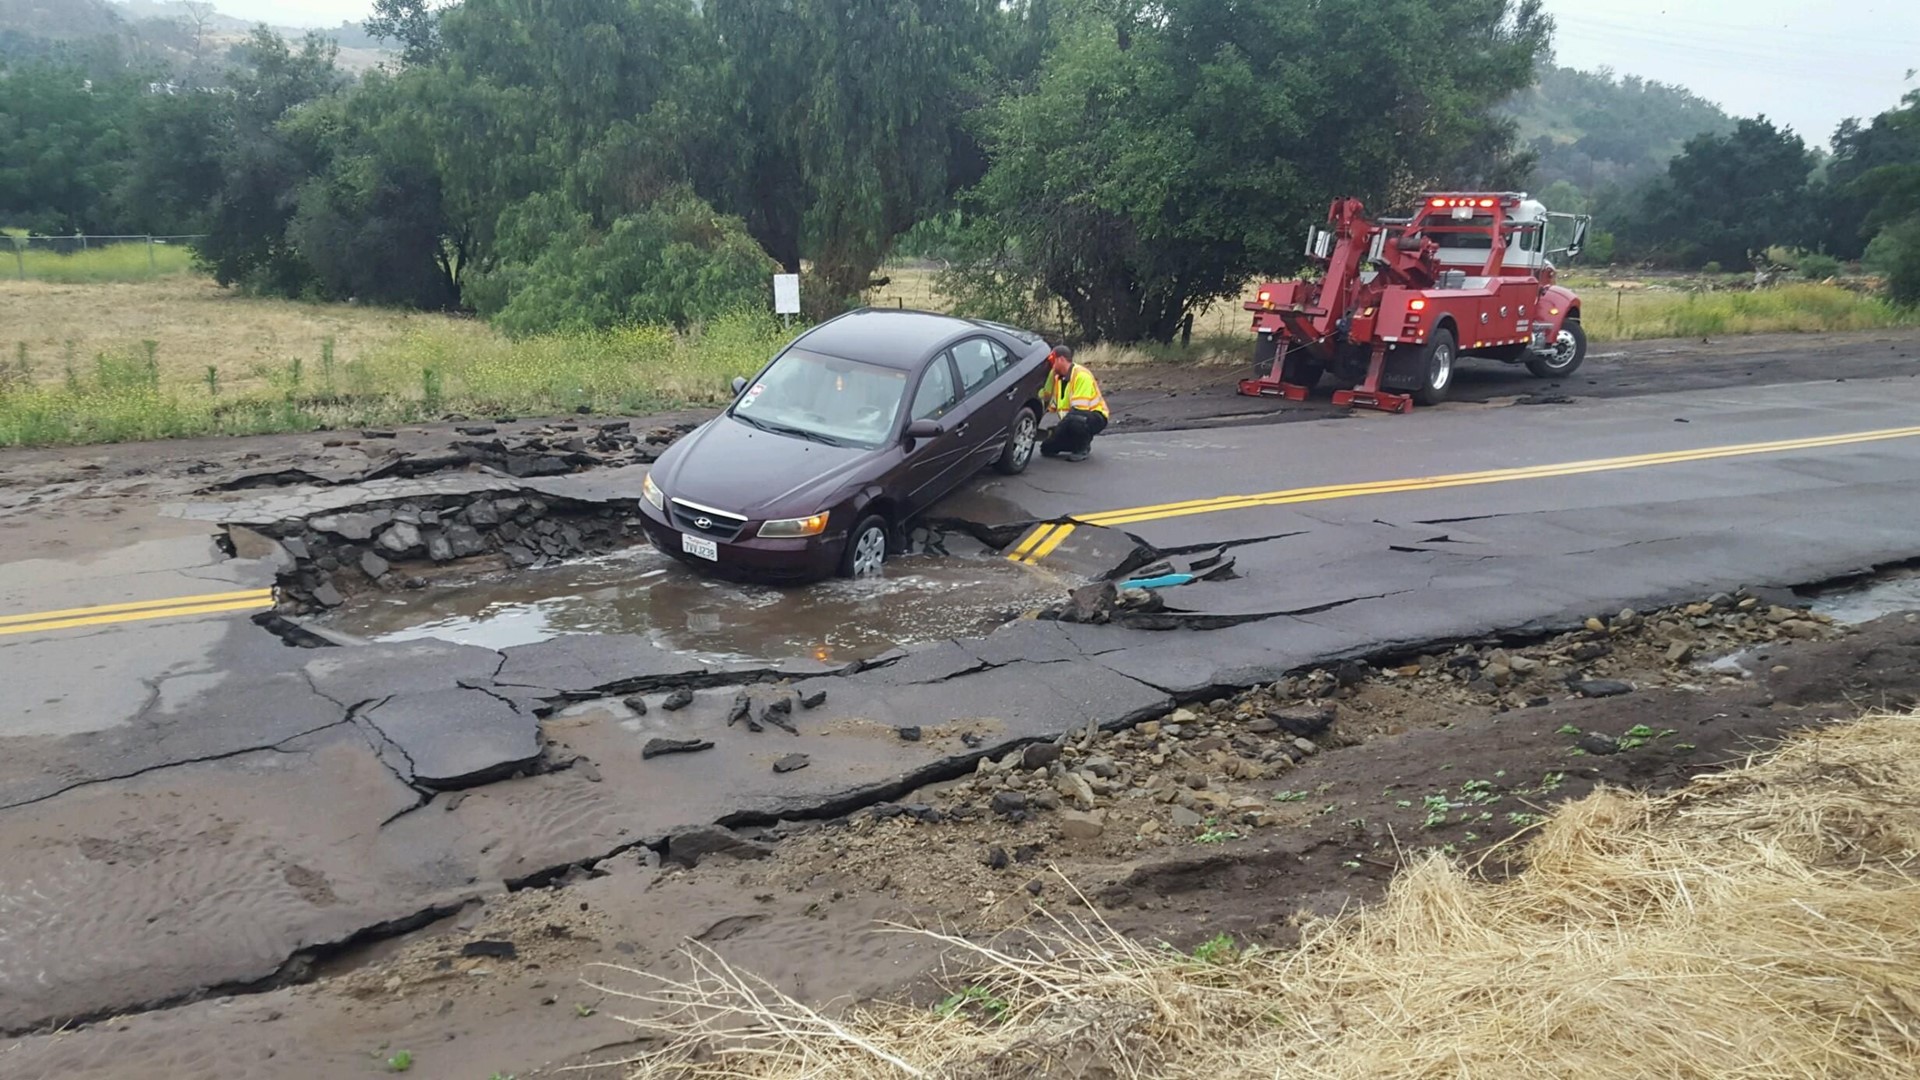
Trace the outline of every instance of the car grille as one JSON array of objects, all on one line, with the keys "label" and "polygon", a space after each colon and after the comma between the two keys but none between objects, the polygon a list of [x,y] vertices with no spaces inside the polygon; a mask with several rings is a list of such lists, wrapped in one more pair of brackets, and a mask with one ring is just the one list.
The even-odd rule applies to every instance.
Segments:
[{"label": "car grille", "polygon": [[674,524],[683,531],[725,542],[729,542],[737,538],[748,522],[744,517],[726,513],[673,498],[670,502]]}]

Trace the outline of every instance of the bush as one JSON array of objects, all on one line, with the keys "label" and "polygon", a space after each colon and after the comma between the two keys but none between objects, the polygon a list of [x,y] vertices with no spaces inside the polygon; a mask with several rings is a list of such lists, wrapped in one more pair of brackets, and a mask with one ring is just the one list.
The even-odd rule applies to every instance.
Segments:
[{"label": "bush", "polygon": [[1866,248],[1865,261],[1869,268],[1886,277],[1888,294],[1895,303],[1908,306],[1920,304],[1920,216],[1914,216],[1889,226],[1880,232]]},{"label": "bush", "polygon": [[1721,263],[1710,260],[1701,267],[1702,272],[1708,274],[1719,274],[1724,272]]},{"label": "bush", "polygon": [[1827,255],[1815,253],[1810,253],[1799,256],[1796,269],[1802,278],[1812,281],[1822,281],[1838,275],[1842,267],[1839,260]]},{"label": "bush", "polygon": [[1592,265],[1601,266],[1610,265],[1616,254],[1617,242],[1614,234],[1605,230],[1591,229],[1580,257],[1581,261]]},{"label": "bush", "polygon": [[572,210],[553,197],[537,196],[502,216],[502,266],[470,285],[468,299],[503,332],[518,337],[559,332],[582,333],[643,324],[668,324],[681,328],[734,311],[767,309],[773,262],[748,235],[742,221],[721,215],[691,194],[681,193],[664,199],[640,213],[619,217],[605,231],[595,230],[587,216]]}]

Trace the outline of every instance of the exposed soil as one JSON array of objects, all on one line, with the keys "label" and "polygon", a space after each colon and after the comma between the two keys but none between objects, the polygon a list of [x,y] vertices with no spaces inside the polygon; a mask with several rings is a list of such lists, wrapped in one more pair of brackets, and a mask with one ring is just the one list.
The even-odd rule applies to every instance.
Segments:
[{"label": "exposed soil", "polygon": [[799,997],[825,1002],[883,995],[931,1000],[944,993],[936,950],[925,940],[880,930],[881,921],[987,936],[1078,909],[1083,895],[1119,930],[1186,950],[1215,935],[1284,946],[1295,914],[1372,901],[1407,855],[1439,846],[1499,875],[1538,813],[1607,783],[1659,791],[1763,749],[1785,732],[1853,715],[1866,706],[1920,701],[1920,615],[1893,615],[1858,628],[1835,627],[1808,613],[1727,597],[1678,611],[1615,617],[1546,643],[1503,648],[1496,643],[1304,675],[1112,734],[1083,733],[983,764],[978,774],[831,822],[792,824],[748,834],[747,860],[710,855],[694,868],[664,867],[644,848],[577,872],[554,886],[501,894],[423,931],[334,960],[312,984],[137,1016],[0,1047],[9,1076],[66,1078],[204,1074],[301,1078],[377,1074],[392,1053],[408,1050],[413,1074],[431,1077],[551,1076],[560,1065],[617,1060],[644,1048],[616,1017],[641,1007],[586,984],[641,991],[645,979],[601,964],[667,975],[684,972],[683,945],[695,941]]}]

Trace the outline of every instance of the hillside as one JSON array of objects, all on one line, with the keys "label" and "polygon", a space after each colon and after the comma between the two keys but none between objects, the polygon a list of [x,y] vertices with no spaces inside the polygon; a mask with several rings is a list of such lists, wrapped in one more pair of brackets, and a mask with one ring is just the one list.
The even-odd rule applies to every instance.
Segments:
[{"label": "hillside", "polygon": [[0,32],[11,32],[24,37],[37,37],[52,41],[68,41],[113,35],[124,32],[127,28],[115,6],[105,0],[0,0]]},{"label": "hillside", "polygon": [[1515,96],[1502,110],[1519,122],[1521,140],[1539,156],[1533,185],[1541,189],[1563,179],[1589,194],[1609,184],[1628,186],[1662,172],[1687,139],[1703,132],[1725,133],[1733,129],[1734,120],[1717,105],[1681,87],[1629,76],[1617,77],[1608,69],[1589,72],[1543,65],[1534,87]]},{"label": "hillside", "polygon": [[[158,70],[179,83],[206,83],[219,81],[232,48],[252,32],[256,24],[221,13],[216,4],[161,0],[0,0],[0,60],[53,59],[81,64],[98,76],[126,70]],[[366,71],[392,55],[358,24],[345,23],[323,33],[340,45],[339,67],[351,72]],[[283,36],[296,40],[308,31],[290,27],[272,27]]]}]

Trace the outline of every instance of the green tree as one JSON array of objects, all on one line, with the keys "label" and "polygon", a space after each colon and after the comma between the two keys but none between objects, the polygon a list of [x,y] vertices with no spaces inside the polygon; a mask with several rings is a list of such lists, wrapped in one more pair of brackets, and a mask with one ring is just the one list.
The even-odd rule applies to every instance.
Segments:
[{"label": "green tree", "polygon": [[33,63],[0,74],[0,221],[42,233],[118,232],[113,194],[123,181],[130,115],[140,89],[135,80],[125,77],[105,82],[91,82],[81,68]]},{"label": "green tree", "polygon": [[1297,266],[1299,237],[1333,197],[1355,194],[1382,211],[1430,184],[1513,184],[1530,164],[1512,155],[1513,124],[1490,115],[1490,107],[1527,83],[1551,27],[1533,0],[1374,0],[1370,2],[1168,0],[1154,4],[1090,3],[1050,51],[1036,85],[988,107],[979,127],[993,165],[966,199],[975,227],[967,258],[949,283],[975,311],[1031,317],[1057,299],[1085,340],[1169,340],[1198,308],[1239,291],[1250,276]]},{"label": "green tree", "polygon": [[1806,243],[1816,230],[1814,204],[1807,185],[1815,160],[1799,136],[1762,118],[1742,119],[1730,135],[1699,135],[1669,164],[1667,177],[1645,190],[1636,216],[1624,225],[1630,236],[1677,261],[1695,264],[1710,260],[1729,266],[1746,266],[1750,255],[1774,245],[1796,246]]},{"label": "green tree", "polygon": [[209,236],[199,244],[199,254],[223,286],[236,284],[283,295],[302,295],[312,283],[313,271],[287,233],[298,207],[297,193],[326,163],[325,131],[316,125],[283,124],[290,114],[331,94],[344,82],[334,63],[336,48],[327,40],[310,33],[297,51],[265,27],[256,30],[243,49],[248,66],[231,74],[231,122],[219,154],[222,182],[207,211]]},{"label": "green tree", "polygon": [[1829,250],[1843,258],[1859,257],[1876,230],[1920,209],[1920,175],[1920,90],[1907,93],[1899,107],[1880,114],[1864,125],[1854,118],[1842,122],[1833,139],[1834,155],[1826,170],[1825,241]]},{"label": "green tree", "polygon": [[1865,251],[1865,262],[1872,269],[1886,276],[1889,295],[1895,302],[1910,306],[1920,304],[1920,214],[1891,224],[1878,233]]},{"label": "green tree", "polygon": [[404,89],[376,73],[359,92],[315,102],[281,123],[297,143],[325,148],[326,166],[299,189],[286,237],[313,275],[305,290],[319,296],[432,309],[453,307],[459,302],[468,260],[455,227],[448,220],[431,145],[424,138],[418,114],[405,107]]},{"label": "green tree", "polygon": [[373,37],[400,45],[402,61],[409,65],[425,64],[435,58],[440,48],[439,16],[426,0],[375,0],[372,16],[365,22],[366,31]]},{"label": "green tree", "polygon": [[604,329],[627,324],[666,323],[683,326],[733,310],[763,305],[772,262],[746,232],[742,222],[722,216],[687,190],[664,194],[644,210],[615,219],[604,232],[557,195],[536,195],[502,217],[501,265],[477,281],[470,291],[477,309],[505,331],[514,335]]},{"label": "green tree", "polygon": [[206,227],[208,210],[223,181],[221,149],[231,119],[224,95],[191,92],[146,95],[134,108],[127,135],[125,166],[116,195],[122,229],[155,234],[180,235],[203,232]]},{"label": "green tree", "polygon": [[1004,15],[997,0],[708,0],[703,6],[710,30],[723,49],[710,79],[696,77],[690,84],[701,98],[687,112],[708,117],[689,159],[696,187],[719,207],[743,218],[754,236],[787,272],[799,272],[803,258],[811,261],[829,303],[859,292],[896,237],[945,204],[965,178],[965,165],[975,153],[962,118],[982,100]]}]

